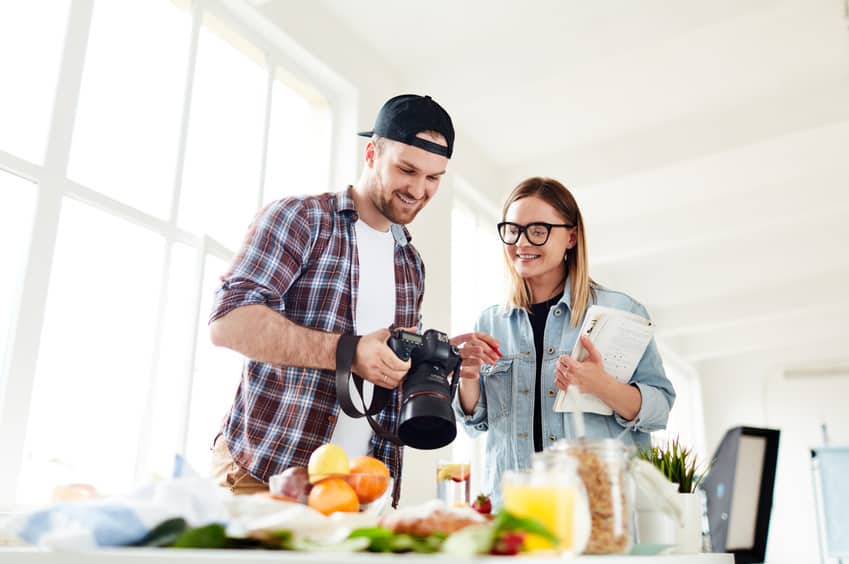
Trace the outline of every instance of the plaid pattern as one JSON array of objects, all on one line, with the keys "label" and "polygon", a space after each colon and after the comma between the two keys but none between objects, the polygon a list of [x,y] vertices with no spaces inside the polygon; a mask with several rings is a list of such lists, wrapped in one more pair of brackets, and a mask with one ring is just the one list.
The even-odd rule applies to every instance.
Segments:
[{"label": "plaid pattern", "polygon": [[[260,212],[249,230],[242,248],[217,291],[210,322],[241,306],[263,304],[279,312],[297,324],[320,331],[344,334],[353,334],[359,273],[354,224],[358,217],[349,188],[340,192],[278,200]],[[247,360],[233,404],[224,420],[222,431],[236,463],[255,477],[267,482],[269,477],[293,465],[306,466],[312,450],[330,440],[340,407],[335,399],[335,372],[269,364]],[[416,325],[424,289],[424,266],[414,246],[395,243],[396,326],[407,327]],[[396,481],[396,488],[400,487],[402,452],[400,448],[373,436],[370,445],[372,454],[386,463]],[[392,396],[391,402],[376,418],[385,428],[396,429],[400,408],[400,387]]]}]

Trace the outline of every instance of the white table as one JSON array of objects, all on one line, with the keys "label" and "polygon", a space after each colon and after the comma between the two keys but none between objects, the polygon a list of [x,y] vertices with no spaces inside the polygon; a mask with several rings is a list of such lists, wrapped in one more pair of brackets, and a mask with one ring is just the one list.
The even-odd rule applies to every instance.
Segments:
[{"label": "white table", "polygon": [[[460,562],[495,564],[507,564],[511,562],[529,564],[562,564],[563,559],[532,557],[482,557],[463,559],[447,555],[431,554],[316,553],[290,552],[286,551],[157,549],[135,548],[101,550],[79,553],[50,551],[26,548],[0,548],[0,562],[31,564],[163,564],[167,563],[218,564],[230,562],[244,564],[278,562],[282,563],[331,564],[365,564],[369,563],[386,564],[446,564]],[[569,560],[577,564],[591,563],[602,564],[734,564],[733,554],[695,554],[686,555],[632,556],[628,555],[580,556]]]}]

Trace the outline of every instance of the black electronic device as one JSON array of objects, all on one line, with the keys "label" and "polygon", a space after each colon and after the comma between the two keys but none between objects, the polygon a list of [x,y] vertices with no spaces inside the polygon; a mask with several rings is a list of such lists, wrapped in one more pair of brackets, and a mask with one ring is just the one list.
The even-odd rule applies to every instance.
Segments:
[{"label": "black electronic device", "polygon": [[458,349],[451,344],[446,334],[431,328],[421,335],[401,330],[394,330],[387,343],[401,360],[411,360],[411,366],[403,382],[402,404],[397,435],[404,444],[421,449],[436,449],[451,443],[456,436],[456,421],[451,403],[458,386],[461,359]]},{"label": "black electronic device", "polygon": [[734,554],[735,564],[764,563],[776,472],[780,431],[775,429],[758,428],[741,426],[728,430],[717,448],[708,473],[701,485],[706,495],[711,547],[714,552],[728,552]]}]

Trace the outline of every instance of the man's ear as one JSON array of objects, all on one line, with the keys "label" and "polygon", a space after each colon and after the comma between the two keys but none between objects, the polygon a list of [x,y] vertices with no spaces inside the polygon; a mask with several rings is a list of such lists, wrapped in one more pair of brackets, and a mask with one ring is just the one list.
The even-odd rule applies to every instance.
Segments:
[{"label": "man's ear", "polygon": [[376,155],[376,149],[375,145],[373,141],[369,140],[367,143],[365,150],[365,159],[366,163],[369,168],[373,168]]}]

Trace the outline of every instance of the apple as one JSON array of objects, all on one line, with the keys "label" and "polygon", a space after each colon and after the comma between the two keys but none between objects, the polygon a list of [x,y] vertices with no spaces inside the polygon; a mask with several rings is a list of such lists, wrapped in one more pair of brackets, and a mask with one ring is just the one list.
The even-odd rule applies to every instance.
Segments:
[{"label": "apple", "polygon": [[306,503],[311,485],[309,482],[309,475],[306,468],[297,466],[288,468],[279,474],[271,476],[269,483],[269,490],[273,496],[282,496],[291,498],[301,503]]}]

